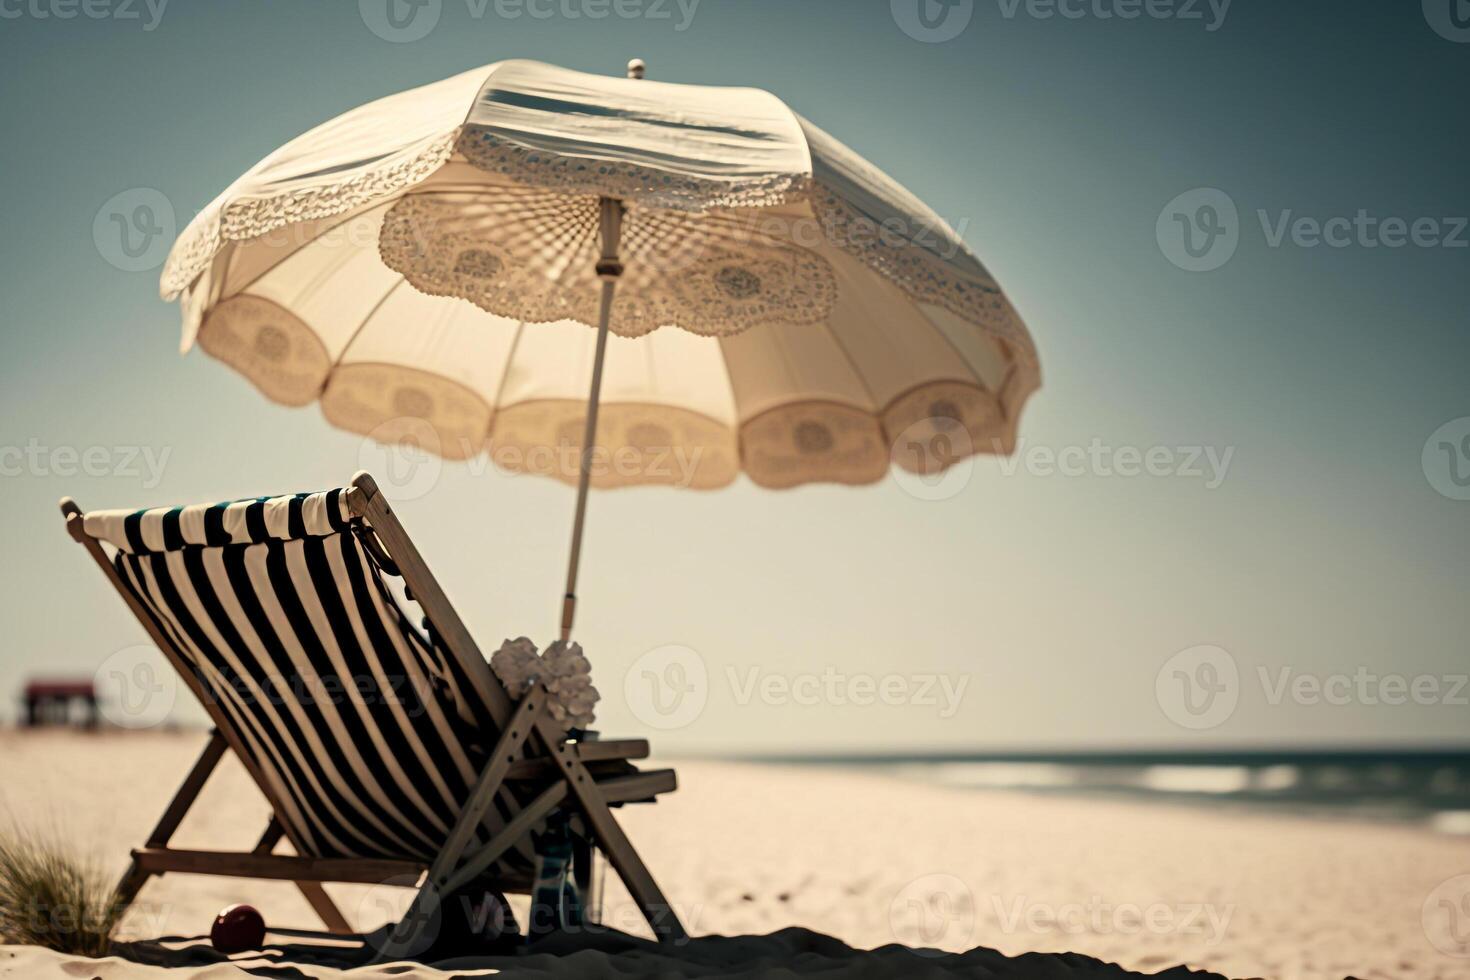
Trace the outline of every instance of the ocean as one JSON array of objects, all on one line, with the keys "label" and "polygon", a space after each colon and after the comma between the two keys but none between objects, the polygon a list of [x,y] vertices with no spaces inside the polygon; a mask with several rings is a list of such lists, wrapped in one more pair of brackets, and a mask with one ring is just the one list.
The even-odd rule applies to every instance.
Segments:
[{"label": "ocean", "polygon": [[1303,751],[1010,753],[984,754],[763,756],[752,761],[852,767],[935,784],[978,791],[1000,790],[1168,801],[1184,805],[1232,806],[1295,812],[1316,817],[1348,817],[1422,826],[1444,834],[1470,836],[1470,750]]}]

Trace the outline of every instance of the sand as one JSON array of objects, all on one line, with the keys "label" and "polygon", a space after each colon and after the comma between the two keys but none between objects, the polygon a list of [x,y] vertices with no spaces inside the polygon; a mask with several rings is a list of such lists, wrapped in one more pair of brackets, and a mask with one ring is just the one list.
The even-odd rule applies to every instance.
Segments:
[{"label": "sand", "polygon": [[[665,957],[650,945],[615,933],[569,939],[564,955],[353,970],[348,977],[477,976],[499,968],[516,977],[769,975],[1045,977],[1122,976],[1085,956],[1149,974],[1184,965],[1233,977],[1314,978],[1470,978],[1470,945],[1447,953],[1433,946],[1425,925],[1437,885],[1470,869],[1465,841],[1407,827],[1185,806],[957,790],[847,771],[697,761],[677,763],[682,788],[656,806],[624,807],[620,817],[693,935],[705,937]],[[119,874],[129,849],[143,840],[204,741],[200,733],[79,734],[2,732],[0,741],[0,815],[30,827],[51,827]],[[272,929],[320,928],[308,906],[289,884],[173,875],[150,883],[123,927],[138,956],[207,977],[341,975],[327,965],[352,965],[350,954],[305,946],[301,937],[272,932],[265,954],[242,954],[230,962],[197,941],[222,906],[243,901],[260,907]],[[173,841],[179,847],[247,849],[266,825],[269,810],[237,763],[227,760]],[[0,977],[136,978],[182,974],[119,960],[86,960],[23,947],[0,947]],[[391,918],[406,893],[353,886],[328,886],[349,918],[366,932]],[[647,935],[621,887],[609,885],[604,922],[627,933]],[[963,956],[915,955],[894,944],[970,953]],[[1007,956],[1067,951],[1086,957]]]}]

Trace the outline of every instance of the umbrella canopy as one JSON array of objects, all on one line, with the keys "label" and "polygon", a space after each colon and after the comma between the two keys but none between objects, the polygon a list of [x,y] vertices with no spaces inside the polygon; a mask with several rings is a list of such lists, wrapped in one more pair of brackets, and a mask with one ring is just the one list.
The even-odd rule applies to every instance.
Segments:
[{"label": "umbrella canopy", "polygon": [[[913,195],[767,92],[596,76],[529,61],[506,61],[361,106],[295,139],[252,168],[198,215],[177,242],[163,271],[162,294],[183,304],[185,350],[196,344],[250,379],[268,398],[287,405],[319,404],[330,423],[386,441],[409,439],[453,459],[486,452],[503,468],[577,481],[588,412],[587,383],[598,355],[599,259],[607,250],[605,201],[619,201],[621,278],[611,306],[591,483],[599,487],[651,483],[714,489],[744,473],[759,486],[876,482],[892,464],[931,473],[972,452],[1009,452],[1023,404],[1040,382],[1034,344],[1000,289],[955,233]],[[894,452],[895,440],[903,434],[944,437],[946,452]]]}]

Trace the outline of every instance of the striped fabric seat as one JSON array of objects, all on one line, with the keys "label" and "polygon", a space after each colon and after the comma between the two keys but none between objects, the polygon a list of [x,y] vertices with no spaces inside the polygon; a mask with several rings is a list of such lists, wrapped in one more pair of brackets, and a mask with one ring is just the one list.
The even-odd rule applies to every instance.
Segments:
[{"label": "striped fabric seat", "polygon": [[[384,579],[385,569],[363,538],[372,533],[351,516],[346,489],[170,509],[86,513],[86,534],[115,546],[114,565],[125,584],[181,652],[203,691],[233,727],[253,766],[271,786],[285,811],[277,815],[314,858],[379,857],[430,861],[443,845],[498,734],[486,705],[450,655],[445,657],[411,621]],[[519,802],[503,787],[480,835],[482,840],[518,812]],[[524,873],[532,864],[530,845],[524,842],[500,860],[499,873]]]}]

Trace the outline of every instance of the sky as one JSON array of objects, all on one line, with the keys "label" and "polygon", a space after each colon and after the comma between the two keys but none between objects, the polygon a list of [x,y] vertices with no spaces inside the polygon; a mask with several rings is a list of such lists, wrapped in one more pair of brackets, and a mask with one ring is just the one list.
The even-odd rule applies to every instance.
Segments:
[{"label": "sky", "polygon": [[[407,0],[293,1],[0,0],[0,171],[6,179],[0,254],[0,612],[0,718],[12,718],[27,677],[104,674],[145,637],[56,514],[62,494],[90,509],[186,503],[339,486],[374,455],[357,437],[331,429],[316,408],[282,409],[200,351],[178,355],[179,311],[157,298],[157,274],[168,239],[235,177],[289,138],[360,103],[508,57],[525,57],[611,75],[639,56],[658,80],[764,87],[894,176],[954,225],[1006,290],[1038,343],[1045,387],[1028,405],[1015,458],[978,458],[944,499],[922,499],[901,482],[769,492],[744,481],[712,494],[644,487],[593,496],[577,629],[602,694],[600,729],[653,736],[666,753],[1458,745],[1470,743],[1470,375],[1470,182],[1460,94],[1470,80],[1470,38],[1445,3],[1063,0]],[[484,649],[523,633],[542,643],[554,637],[573,496],[552,481],[446,464],[430,492],[396,508]],[[119,252],[113,202],[156,193],[159,242],[132,256]],[[172,717],[202,718],[180,693]]]}]

